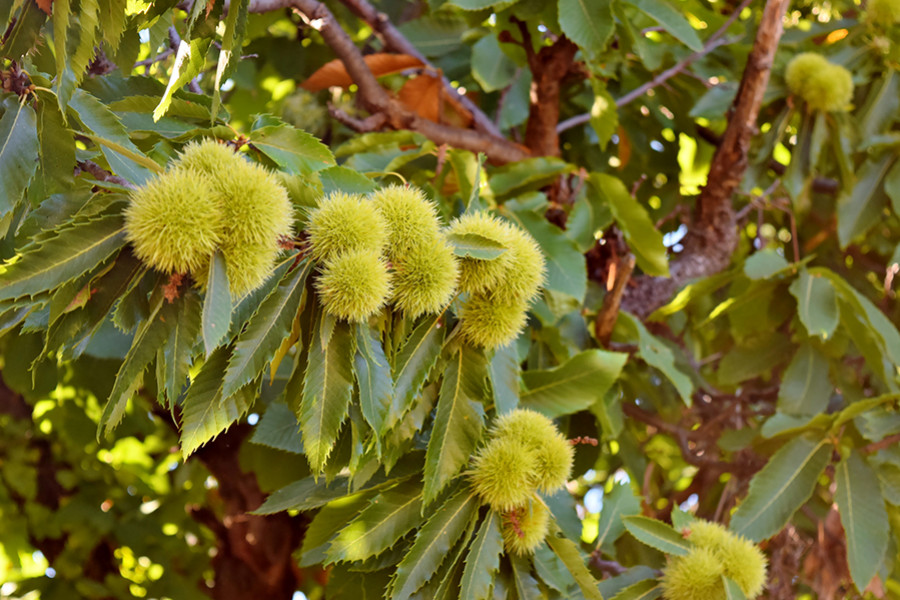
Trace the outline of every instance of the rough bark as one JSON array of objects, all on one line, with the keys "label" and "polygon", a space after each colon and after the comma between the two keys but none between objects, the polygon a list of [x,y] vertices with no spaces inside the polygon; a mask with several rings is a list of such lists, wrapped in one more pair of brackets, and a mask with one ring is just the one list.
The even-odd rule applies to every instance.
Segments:
[{"label": "rough bark", "polygon": [[678,287],[691,280],[720,272],[728,266],[738,241],[737,224],[731,198],[746,172],[751,140],[757,129],[756,122],[768,82],[773,60],[783,29],[782,22],[789,0],[769,0],[766,4],[751,52],[733,105],[729,122],[722,140],[712,159],[707,185],[701,191],[693,223],[683,243],[684,249],[679,258],[670,264],[670,278],[642,276],[636,279],[637,285],[628,289],[622,303],[623,309],[644,317],[667,302]]}]

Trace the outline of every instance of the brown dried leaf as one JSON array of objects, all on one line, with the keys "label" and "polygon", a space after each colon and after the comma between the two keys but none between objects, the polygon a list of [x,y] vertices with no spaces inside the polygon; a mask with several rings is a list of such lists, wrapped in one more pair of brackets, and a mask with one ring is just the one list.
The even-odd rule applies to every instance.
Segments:
[{"label": "brown dried leaf", "polygon": [[[349,87],[353,82],[341,60],[335,59],[322,66],[301,84],[302,88],[311,92],[315,92],[332,87]],[[364,56],[364,59],[371,72],[377,77],[395,73],[411,68],[424,66],[420,60],[410,55],[402,54],[377,53]]]},{"label": "brown dried leaf", "polygon": [[472,121],[472,116],[462,105],[459,100],[446,93],[440,78],[431,74],[423,73],[416,77],[408,80],[398,92],[398,100],[407,108],[425,119],[462,128],[468,128]]}]

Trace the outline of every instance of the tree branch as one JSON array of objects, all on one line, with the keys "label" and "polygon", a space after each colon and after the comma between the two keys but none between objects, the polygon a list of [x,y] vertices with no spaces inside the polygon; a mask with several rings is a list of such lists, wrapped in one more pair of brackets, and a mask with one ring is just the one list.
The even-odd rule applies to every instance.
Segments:
[{"label": "tree branch", "polygon": [[727,267],[738,241],[735,213],[732,204],[732,196],[747,170],[751,138],[757,131],[756,123],[777,47],[783,30],[782,20],[788,5],[788,0],[767,0],[757,34],[732,109],[732,113],[722,141],[713,157],[706,184],[700,195],[693,224],[683,242],[685,248],[680,258],[670,264],[670,278],[642,276],[636,279],[637,286],[627,289],[622,308],[643,318],[667,302],[679,286],[690,280],[715,274]]},{"label": "tree branch", "polygon": [[349,36],[337,22],[329,9],[318,0],[252,0],[250,6],[251,12],[265,12],[288,7],[296,8],[308,19],[310,26],[316,29],[342,62],[359,90],[359,99],[363,107],[371,113],[383,113],[386,118],[386,124],[392,128],[418,131],[437,144],[446,144],[459,148],[484,153],[495,163],[514,162],[529,157],[527,150],[503,138],[478,131],[458,128],[429,121],[407,109],[381,86],[366,64],[360,51]]}]

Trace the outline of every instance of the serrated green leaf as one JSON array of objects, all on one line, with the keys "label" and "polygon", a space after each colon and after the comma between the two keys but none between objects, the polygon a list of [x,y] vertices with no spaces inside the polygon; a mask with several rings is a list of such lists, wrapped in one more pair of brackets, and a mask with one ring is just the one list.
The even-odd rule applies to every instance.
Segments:
[{"label": "serrated green leaf", "polygon": [[603,495],[603,505],[598,524],[598,535],[593,544],[599,549],[611,550],[616,540],[625,532],[623,517],[640,514],[640,500],[636,497],[627,483],[614,485],[610,493]]},{"label": "serrated green leaf", "polygon": [[511,553],[510,558],[512,569],[512,574],[514,583],[519,600],[540,600],[544,597],[535,578],[531,574],[529,561],[522,557]]},{"label": "serrated green leaf", "polygon": [[299,565],[303,567],[316,565],[325,561],[328,542],[362,510],[366,507],[373,493],[370,489],[342,498],[321,508],[311,522],[304,535]]},{"label": "serrated green leaf", "polygon": [[223,395],[228,397],[260,374],[290,332],[292,323],[301,305],[301,299],[305,291],[305,283],[312,264],[307,260],[285,277],[278,286],[262,303],[250,319],[245,330],[239,335],[225,374]]},{"label": "serrated green leaf", "polygon": [[67,129],[57,103],[53,95],[47,92],[40,92],[41,102],[37,103],[37,128],[40,145],[39,154],[41,172],[45,182],[46,193],[66,192],[72,189],[74,182],[73,172],[76,164],[75,142],[72,133]]},{"label": "serrated green leaf", "polygon": [[292,453],[303,454],[303,447],[299,424],[293,411],[285,404],[281,402],[272,402],[256,426],[250,440],[251,442]]},{"label": "serrated green leaf", "polygon": [[682,556],[687,554],[693,545],[680,533],[668,525],[658,520],[638,515],[623,517],[623,523],[628,532],[643,543],[667,554]]},{"label": "serrated green leaf", "polygon": [[224,256],[218,249],[210,261],[206,290],[202,310],[202,335],[207,358],[212,352],[225,338],[230,328],[232,312],[232,300]]},{"label": "serrated green leaf", "polygon": [[460,586],[460,597],[472,600],[485,600],[489,597],[494,576],[500,565],[500,557],[503,551],[503,541],[500,526],[500,517],[493,511],[489,511],[486,516],[470,548],[465,560],[465,567]]},{"label": "serrated green leaf", "polygon": [[233,72],[236,66],[235,51],[240,55],[243,40],[246,28],[250,0],[237,0],[230,3],[227,15],[225,19],[225,25],[217,65],[213,88],[213,96],[211,114],[214,120],[219,108],[221,100],[220,95],[220,86]]},{"label": "serrated green leaf", "polygon": [[[126,16],[127,0],[105,0],[103,9],[100,12],[100,33],[112,53],[116,53],[118,49],[126,23]],[[54,0],[54,14],[56,9]]]},{"label": "serrated green leaf", "polygon": [[446,486],[469,461],[481,437],[483,428],[484,412],[482,405],[485,394],[485,381],[487,377],[487,366],[483,353],[468,347],[461,347],[448,361],[443,377],[432,434],[427,447],[424,475],[424,500],[426,505],[430,504]]},{"label": "serrated green leaf", "polygon": [[809,499],[813,492],[818,478],[828,463],[832,449],[827,439],[822,439],[811,433],[791,440],[770,458],[767,464],[751,480],[747,497],[742,501],[732,518],[730,527],[736,533],[756,542],[766,539],[779,532],[799,507]]},{"label": "serrated green leaf", "polygon": [[125,244],[124,226],[120,215],[109,213],[96,219],[84,221],[64,229],[56,236],[22,256],[17,262],[9,266],[0,276],[0,301],[26,295],[33,295],[56,287],[81,275],[106,259]]},{"label": "serrated green leaf", "polygon": [[599,590],[597,582],[591,574],[575,544],[570,540],[563,536],[556,525],[552,525],[550,534],[546,538],[547,543],[564,564],[578,585],[586,600],[604,600]]},{"label": "serrated green leaf", "polygon": [[872,78],[872,90],[866,94],[865,102],[859,111],[858,121],[859,125],[859,138],[863,143],[884,132],[896,117],[897,110],[900,106],[900,77],[895,69],[889,67],[876,78]]},{"label": "serrated green leaf", "polygon": [[647,274],[658,276],[668,276],[669,272],[666,249],[663,243],[663,237],[651,220],[649,215],[637,199],[633,198],[620,179],[603,173],[591,173],[591,178],[602,192],[608,203],[613,216],[626,238],[640,268]]},{"label": "serrated green leaf", "polygon": [[829,380],[829,367],[828,360],[815,345],[808,343],[801,344],[785,372],[779,389],[777,406],[779,412],[797,415],[815,415],[826,411],[833,387]]},{"label": "serrated green leaf", "polygon": [[124,415],[128,400],[140,387],[144,370],[156,357],[158,351],[166,342],[177,319],[177,315],[172,305],[165,302],[160,294],[155,301],[148,318],[139,326],[128,352],[117,374],[116,379],[100,420],[98,432],[109,433],[119,424]]},{"label": "serrated green leaf", "polygon": [[34,0],[25,0],[23,8],[17,17],[15,23],[7,23],[3,21],[5,31],[12,24],[11,32],[4,34],[8,36],[0,49],[0,55],[14,60],[18,60],[35,47],[38,42],[42,25],[46,22],[47,15],[38,6]]},{"label": "serrated green leaf", "polygon": [[29,104],[16,102],[12,97],[3,102],[5,111],[0,121],[0,172],[0,218],[13,209],[24,196],[25,191],[38,165],[37,159],[39,148],[36,114]]},{"label": "serrated green leaf", "polygon": [[[145,156],[131,141],[124,127],[117,117],[95,97],[81,89],[76,89],[68,105],[69,109],[74,110],[80,122],[99,139],[109,141],[127,150],[130,156]],[[155,172],[147,168],[147,164],[138,163],[103,144],[100,148],[113,172],[127,179],[132,183],[138,185],[143,184]]]},{"label": "serrated green leaf", "polygon": [[520,367],[514,346],[509,344],[496,350],[490,362],[490,378],[496,411],[499,416],[515,409],[519,403]]},{"label": "serrated green leaf", "polygon": [[426,317],[409,337],[399,352],[393,368],[394,380],[394,394],[390,412],[384,426],[382,434],[399,422],[412,405],[413,400],[428,377],[440,354],[444,331],[441,326],[443,314]]},{"label": "serrated green leaf", "polygon": [[[66,61],[68,54],[68,29],[70,24],[71,12],[70,0],[55,0],[53,3],[52,18],[52,25],[56,70],[60,83],[62,80],[62,75],[67,67]],[[57,102],[64,112],[68,98],[66,98],[66,102],[57,97]]]},{"label": "serrated green leaf", "polygon": [[827,339],[832,336],[837,326],[839,318],[835,289],[827,278],[810,274],[805,268],[799,274],[796,280],[790,285],[789,290],[797,301],[797,307],[798,315],[809,335]]},{"label": "serrated green leaf", "polygon": [[185,291],[179,299],[174,303],[181,308],[176,309],[175,322],[171,327],[171,333],[163,349],[166,375],[165,390],[170,404],[176,402],[188,380],[188,376],[193,360],[193,351],[200,333],[201,325],[201,304],[197,295],[192,291]]},{"label": "serrated green leaf", "polygon": [[259,385],[258,381],[246,385],[230,396],[224,397],[222,376],[227,358],[228,349],[220,346],[204,364],[192,383],[183,402],[181,430],[181,444],[182,454],[185,459],[198,449],[226,430],[248,412],[257,396]]},{"label": "serrated green leaf", "polygon": [[[94,57],[99,21],[98,16],[100,8],[97,0],[81,0],[79,4],[77,27],[71,28],[73,33],[77,34],[77,43],[73,45],[70,35],[66,45],[66,51],[63,56],[64,62],[64,68],[58,71],[58,80],[57,93],[60,109],[65,109],[83,78],[89,64]],[[58,31],[54,21],[54,32]],[[59,56],[56,61],[59,65]]]},{"label": "serrated green leaf", "polygon": [[157,121],[165,115],[174,93],[187,84],[200,73],[204,66],[207,53],[211,43],[211,39],[205,38],[196,38],[189,41],[181,40],[178,47],[167,85],[159,103],[153,113],[153,120]]},{"label": "serrated green leaf", "polygon": [[501,243],[481,235],[472,233],[465,234],[451,233],[446,236],[447,241],[452,245],[456,256],[488,261],[496,259],[508,250]]},{"label": "serrated green leaf", "polygon": [[605,49],[606,44],[613,32],[615,25],[609,0],[558,0],[558,7],[559,23],[563,33],[582,48],[590,55],[597,56]]},{"label": "serrated green leaf", "polygon": [[[323,347],[321,337],[314,332],[310,349],[299,414],[305,451],[313,472],[321,472],[337,440],[341,425],[347,416],[353,387],[353,341],[347,322],[338,322],[327,346]],[[321,327],[321,321],[316,331]]]},{"label": "serrated green leaf", "polygon": [[505,54],[501,49],[496,35],[489,34],[483,37],[472,46],[472,52],[470,62],[472,75],[483,91],[488,93],[504,89],[509,85],[518,68],[515,62]]},{"label": "serrated green leaf", "polygon": [[540,579],[548,586],[562,593],[564,598],[568,595],[568,591],[572,584],[570,576],[563,563],[549,547],[546,542],[542,542],[534,552],[532,560],[536,572]]},{"label": "serrated green leaf", "polygon": [[545,370],[532,370],[523,372],[522,379],[526,389],[520,393],[521,406],[538,411],[552,418],[574,413],[587,408],[593,404],[609,390],[618,377],[628,357],[626,354],[594,349],[582,352],[574,356],[560,366]]},{"label": "serrated green leaf", "polygon": [[650,579],[635,583],[627,587],[610,599],[612,600],[652,600],[662,595],[662,588],[656,580]]},{"label": "serrated green leaf", "polygon": [[703,44],[696,31],[684,15],[677,9],[664,0],[626,0],[626,3],[635,7],[659,23],[667,32],[693,50],[699,53],[703,48]]},{"label": "serrated green leaf", "polygon": [[328,562],[349,561],[361,561],[380,554],[392,546],[407,533],[419,525],[425,519],[422,515],[422,488],[420,482],[410,481],[378,495],[371,502],[361,513],[342,530],[332,542],[326,554]]},{"label": "serrated green leaf", "polygon": [[[307,477],[290,484],[273,492],[261,506],[252,513],[255,514],[272,514],[286,510],[306,511],[321,507],[333,500],[346,496],[349,492],[349,478],[339,477],[330,482],[323,480],[318,481],[312,477]],[[342,524],[346,525],[347,521]]]},{"label": "serrated green leaf", "polygon": [[891,528],[877,473],[861,455],[858,451],[854,450],[836,466],[834,478],[836,485],[835,498],[846,538],[846,554],[851,576],[858,590],[863,591],[881,567],[888,549]]},{"label": "serrated green leaf", "polygon": [[89,139],[103,148],[108,149],[130,160],[151,172],[159,174],[163,173],[165,169],[139,151],[133,150],[114,141],[108,140],[99,136],[86,133],[82,133],[83,136]]},{"label": "serrated green leaf", "polygon": [[333,155],[329,149],[312,135],[285,124],[268,126],[250,132],[250,142],[264,154],[276,163],[280,168],[289,172],[303,175],[319,171],[336,164]]},{"label": "serrated green leaf", "polygon": [[466,488],[451,498],[439,508],[419,531],[415,541],[407,554],[399,563],[392,585],[392,600],[406,600],[424,584],[438,569],[448,553],[470,524],[471,519],[477,514],[478,503]]},{"label": "serrated green leaf", "polygon": [[367,423],[377,432],[382,431],[389,413],[394,392],[390,368],[378,335],[373,329],[366,324],[362,323],[356,326],[356,354],[354,359],[355,375],[358,386],[361,412]]}]

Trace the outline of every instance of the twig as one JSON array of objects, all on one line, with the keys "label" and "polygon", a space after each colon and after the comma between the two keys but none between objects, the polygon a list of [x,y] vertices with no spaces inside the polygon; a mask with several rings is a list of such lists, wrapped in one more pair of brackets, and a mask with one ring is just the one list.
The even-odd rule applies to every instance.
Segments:
[{"label": "twig", "polygon": [[382,113],[385,117],[385,125],[395,129],[408,129],[420,132],[438,145],[445,144],[458,148],[484,153],[493,161],[499,163],[513,162],[527,158],[529,154],[526,149],[505,139],[482,132],[445,125],[430,121],[410,111],[388,93],[379,83],[364,61],[363,55],[326,6],[316,0],[252,0],[249,9],[253,12],[265,12],[290,7],[295,8],[305,16],[311,27],[315,28],[341,61],[359,90],[358,97],[363,107],[373,114]]},{"label": "twig", "polygon": [[[387,15],[378,11],[366,0],[341,0],[352,12],[371,26],[377,32],[384,42],[387,49],[416,57],[433,70],[439,72],[427,59],[391,22]],[[471,113],[476,130],[497,137],[502,137],[501,131],[485,113],[467,97],[454,88],[446,77],[441,74],[441,79],[446,93],[457,98],[464,108]]]},{"label": "twig", "polygon": [[884,438],[878,442],[874,442],[860,448],[860,451],[867,454],[875,453],[881,450],[886,449],[896,444],[900,443],[900,434],[894,434]]},{"label": "twig", "polygon": [[766,4],[733,106],[732,113],[721,144],[714,154],[705,186],[699,195],[694,222],[682,244],[685,249],[680,255],[680,259],[670,264],[670,278],[644,276],[638,279],[636,286],[628,288],[622,304],[623,309],[643,317],[667,302],[679,285],[689,280],[707,276],[720,272],[727,267],[738,241],[737,223],[731,197],[747,170],[751,139],[757,131],[757,119],[767,85],[775,53],[783,31],[783,18],[790,0],[768,0]]},{"label": "twig", "polygon": [[619,259],[616,263],[616,273],[611,290],[607,291],[600,311],[595,321],[595,335],[598,341],[604,346],[608,344],[617,319],[622,298],[635,266],[635,257],[629,253]]},{"label": "twig", "polygon": [[604,574],[615,576],[625,573],[628,569],[616,561],[603,559],[602,554],[599,550],[595,550],[591,555],[589,564]]},{"label": "twig", "polygon": [[113,183],[131,189],[137,188],[130,182],[121,177],[117,176],[106,170],[96,163],[89,160],[77,161],[77,167],[80,171],[88,173],[99,181]]},{"label": "twig", "polygon": [[[737,7],[722,26],[711,36],[706,41],[702,49],[686,57],[670,68],[662,72],[654,78],[616,100],[616,106],[620,108],[639,98],[652,89],[662,84],[672,77],[682,72],[688,65],[705,56],[717,48],[728,43],[723,37],[733,22],[738,18],[741,13],[753,0],[744,0],[741,4]],[[557,125],[557,132],[561,133],[571,128],[587,123],[591,117],[590,112],[567,119]]]},{"label": "twig", "polygon": [[363,133],[377,131],[384,125],[386,118],[383,113],[375,113],[364,119],[359,119],[351,116],[341,109],[328,102],[328,113],[338,121],[346,125],[355,131]]}]

